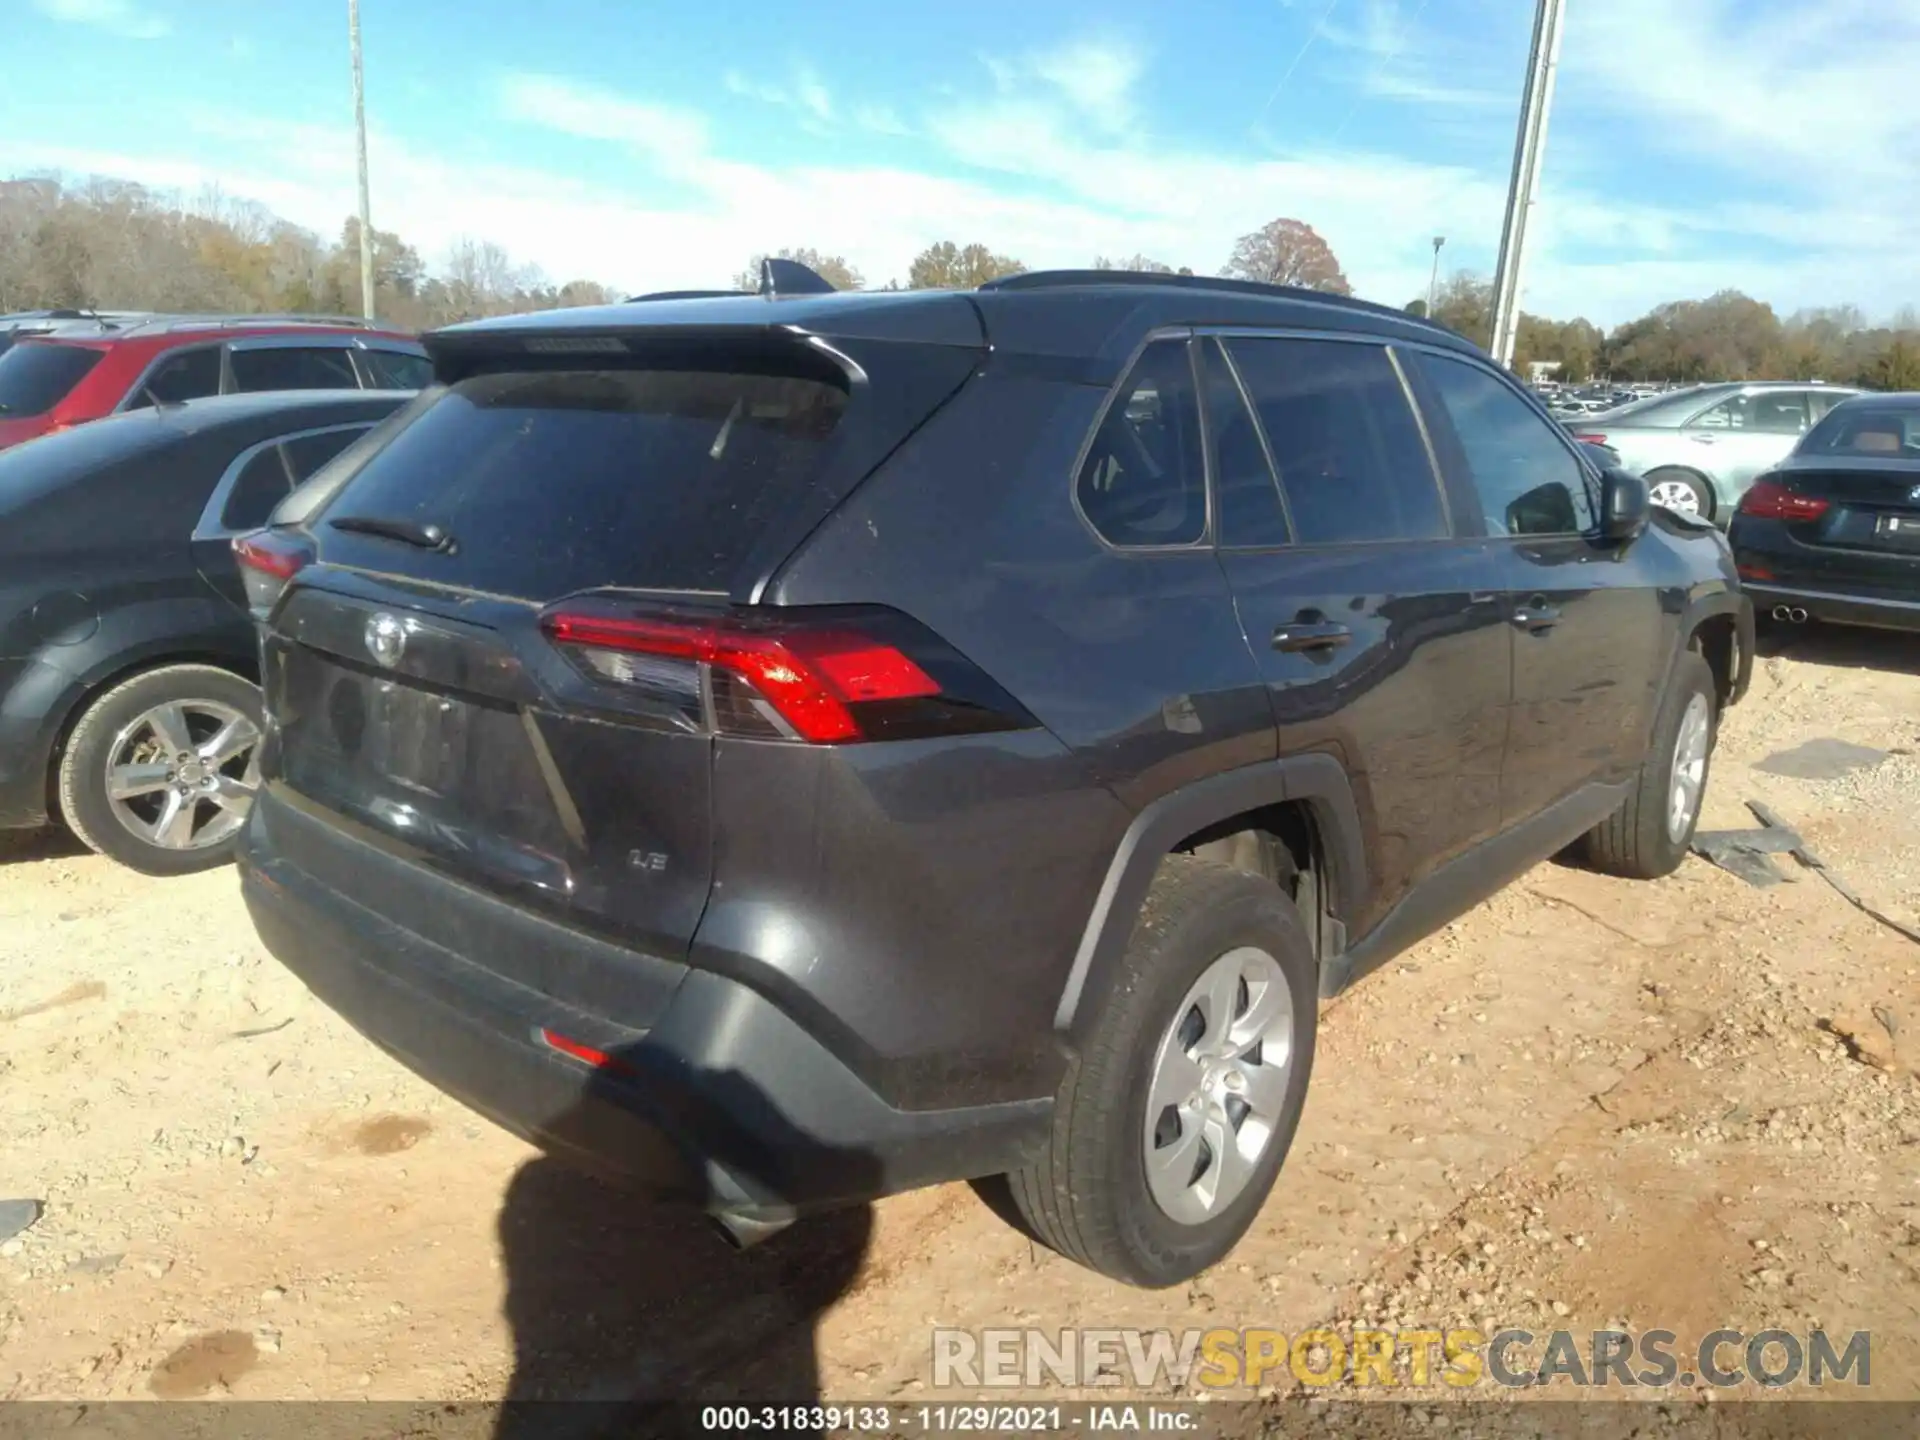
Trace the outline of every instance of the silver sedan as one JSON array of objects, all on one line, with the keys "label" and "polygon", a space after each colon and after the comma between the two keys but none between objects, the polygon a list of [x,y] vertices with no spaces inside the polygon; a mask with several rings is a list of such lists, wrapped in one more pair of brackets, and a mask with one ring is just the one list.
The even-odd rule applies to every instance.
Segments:
[{"label": "silver sedan", "polygon": [[1702,515],[1724,526],[1752,481],[1790,453],[1801,437],[1833,407],[1859,390],[1809,382],[1744,382],[1701,385],[1648,398],[1566,422],[1577,435],[1605,444],[1620,454],[1622,466],[1646,477],[1652,501],[1667,508]]}]

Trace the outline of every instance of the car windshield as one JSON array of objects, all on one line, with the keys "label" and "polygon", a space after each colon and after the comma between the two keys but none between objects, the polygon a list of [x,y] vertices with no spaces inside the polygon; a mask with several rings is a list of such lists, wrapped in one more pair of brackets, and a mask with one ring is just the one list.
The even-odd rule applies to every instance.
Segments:
[{"label": "car windshield", "polygon": [[66,397],[103,357],[102,350],[40,341],[14,344],[0,355],[0,419],[43,415]]},{"label": "car windshield", "polygon": [[1920,396],[1895,401],[1885,400],[1841,405],[1832,411],[1806,435],[1798,447],[1799,454],[1876,456],[1887,458],[1920,459]]}]

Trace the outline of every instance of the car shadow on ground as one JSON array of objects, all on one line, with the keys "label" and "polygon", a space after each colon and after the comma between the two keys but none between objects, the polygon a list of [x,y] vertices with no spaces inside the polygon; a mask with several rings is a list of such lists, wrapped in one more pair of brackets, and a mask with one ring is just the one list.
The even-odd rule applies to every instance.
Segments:
[{"label": "car shadow on ground", "polygon": [[48,826],[36,829],[0,830],[0,866],[79,857],[90,853],[87,848],[62,826]]},{"label": "car shadow on ground", "polygon": [[1824,624],[1816,621],[1794,624],[1762,618],[1756,633],[1756,654],[1763,658],[1788,658],[1797,662],[1840,668],[1869,668],[1907,674],[1920,674],[1920,633]]},{"label": "car shadow on ground", "polygon": [[[517,1171],[505,1194],[496,1232],[506,1277],[505,1315],[512,1333],[514,1368],[496,1430],[497,1438],[704,1434],[699,1411],[702,1404],[804,1405],[819,1400],[821,1376],[814,1335],[820,1315],[853,1287],[865,1261],[873,1225],[871,1206],[859,1206],[807,1217],[745,1252],[731,1248],[695,1203],[667,1204],[587,1173],[570,1161],[543,1155]],[[830,1165],[870,1185],[880,1172],[872,1156],[819,1145],[792,1127],[768,1097],[733,1072],[700,1076],[709,1096],[727,1098],[729,1112],[757,1115],[756,1139],[719,1120],[700,1135],[730,1170],[780,1194],[785,1177]],[[587,1133],[595,1123],[584,1111],[555,1121],[554,1134]]]}]

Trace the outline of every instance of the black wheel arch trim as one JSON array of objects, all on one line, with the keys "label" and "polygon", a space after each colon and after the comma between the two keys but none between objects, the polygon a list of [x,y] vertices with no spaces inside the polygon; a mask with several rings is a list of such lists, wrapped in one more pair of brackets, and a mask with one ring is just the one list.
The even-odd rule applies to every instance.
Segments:
[{"label": "black wheel arch trim", "polygon": [[1213,775],[1154,800],[1137,813],[1118,846],[1099,891],[1056,1008],[1055,1030],[1078,1035],[1100,1011],[1161,860],[1185,837],[1239,814],[1284,802],[1300,802],[1310,807],[1329,874],[1335,919],[1349,921],[1358,914],[1368,883],[1368,863],[1358,810],[1346,769],[1336,757],[1321,752],[1287,757]]},{"label": "black wheel arch trim", "polygon": [[1719,617],[1731,617],[1735,625],[1736,650],[1726,705],[1737,703],[1745,696],[1750,683],[1756,644],[1756,618],[1751,598],[1738,588],[1726,586],[1694,592],[1688,597],[1678,630],[1678,639],[1667,669],[1668,682],[1681,656],[1691,645],[1703,624]]}]

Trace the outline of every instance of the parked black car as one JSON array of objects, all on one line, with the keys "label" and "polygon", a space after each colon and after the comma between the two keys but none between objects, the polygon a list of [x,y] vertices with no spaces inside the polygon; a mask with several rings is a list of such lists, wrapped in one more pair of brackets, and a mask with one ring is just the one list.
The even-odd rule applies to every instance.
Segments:
[{"label": "parked black car", "polygon": [[372,1039],[476,1108],[565,1155],[706,1206],[747,1237],[807,1210],[952,1178],[1008,1174],[1025,1220],[1062,1253],[1133,1283],[1172,1284],[1227,1252],[1271,1188],[1303,1107],[1320,1001],[1571,841],[1611,872],[1658,877],[1680,862],[1698,814],[1718,713],[1745,688],[1753,631],[1724,541],[1711,527],[1651,512],[1643,481],[1596,465],[1521,387],[1461,338],[1396,311],[1324,295],[1201,279],[1073,273],[1024,275],[970,292],[668,299],[467,324],[427,337],[439,381],[323,504],[247,543],[268,619],[262,787],[240,846],[244,895],[267,946]]},{"label": "parked black car", "polygon": [[230,543],[232,535],[260,526],[290,488],[407,400],[406,392],[311,392],[241,395],[149,408],[0,451],[0,826],[38,826],[57,814],[88,846],[149,874],[170,875],[205,868],[228,858],[255,787],[259,717],[256,637]]},{"label": "parked black car", "polygon": [[1729,538],[1744,585],[1757,609],[1785,622],[1819,621],[1920,631],[1920,394],[1864,394],[1837,405],[1806,435],[1786,461],[1756,481],[1743,498],[1731,524]]}]

